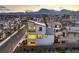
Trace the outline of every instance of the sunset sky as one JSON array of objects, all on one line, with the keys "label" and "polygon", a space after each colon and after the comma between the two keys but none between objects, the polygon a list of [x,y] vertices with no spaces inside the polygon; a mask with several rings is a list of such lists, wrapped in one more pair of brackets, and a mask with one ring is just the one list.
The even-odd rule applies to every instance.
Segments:
[{"label": "sunset sky", "polygon": [[52,10],[52,9],[57,10],[65,9],[77,11],[79,10],[79,5],[5,5],[7,6],[3,5],[5,6],[0,6],[0,12],[19,12],[32,11],[37,11],[41,9],[42,8],[44,8]]}]

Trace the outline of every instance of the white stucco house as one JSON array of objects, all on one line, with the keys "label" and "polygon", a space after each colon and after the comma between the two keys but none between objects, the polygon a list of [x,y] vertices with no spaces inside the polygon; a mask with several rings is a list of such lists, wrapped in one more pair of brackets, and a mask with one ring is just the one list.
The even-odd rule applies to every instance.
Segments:
[{"label": "white stucco house", "polygon": [[33,45],[36,46],[40,46],[43,45],[41,46],[46,45],[52,45],[54,42],[54,30],[46,27],[47,26],[43,23],[39,23],[35,21],[29,20],[30,21],[26,24],[28,24],[27,29],[27,35],[26,33],[27,37],[27,45],[29,46]]}]

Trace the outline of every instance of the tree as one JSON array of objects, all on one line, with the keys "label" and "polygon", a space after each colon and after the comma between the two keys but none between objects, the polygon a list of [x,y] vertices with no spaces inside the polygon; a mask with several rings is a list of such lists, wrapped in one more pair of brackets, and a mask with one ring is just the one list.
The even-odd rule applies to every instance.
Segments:
[{"label": "tree", "polygon": [[47,15],[44,15],[43,18],[44,22],[46,26],[47,28],[48,26],[48,25],[46,21],[46,19]]}]

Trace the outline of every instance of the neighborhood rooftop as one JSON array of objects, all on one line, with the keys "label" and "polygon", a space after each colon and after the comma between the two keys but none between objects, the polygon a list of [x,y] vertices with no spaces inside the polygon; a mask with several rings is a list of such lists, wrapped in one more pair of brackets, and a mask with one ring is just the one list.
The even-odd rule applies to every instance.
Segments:
[{"label": "neighborhood rooftop", "polygon": [[46,26],[44,23],[40,23],[35,21],[29,20],[29,22],[32,22],[39,25]]}]

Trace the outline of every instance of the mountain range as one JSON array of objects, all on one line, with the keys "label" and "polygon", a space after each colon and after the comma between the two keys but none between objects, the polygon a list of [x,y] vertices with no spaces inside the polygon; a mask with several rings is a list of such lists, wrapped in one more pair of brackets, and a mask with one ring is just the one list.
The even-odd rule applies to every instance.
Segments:
[{"label": "mountain range", "polygon": [[22,14],[27,15],[40,14],[79,14],[79,11],[75,11],[64,9],[63,9],[59,11],[46,9],[42,8],[44,9],[41,9],[35,12],[29,12],[25,11],[27,12],[22,12],[10,13],[0,13],[0,15],[8,15],[6,14],[10,15],[9,14],[15,15],[13,14]]},{"label": "mountain range", "polygon": [[59,11],[46,9],[41,9],[38,11],[33,13],[40,14],[73,14],[74,13],[79,14],[79,11],[75,11],[63,9]]}]

